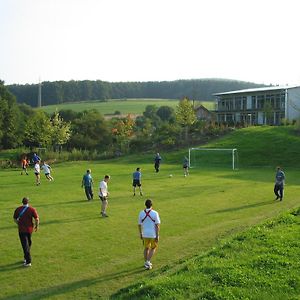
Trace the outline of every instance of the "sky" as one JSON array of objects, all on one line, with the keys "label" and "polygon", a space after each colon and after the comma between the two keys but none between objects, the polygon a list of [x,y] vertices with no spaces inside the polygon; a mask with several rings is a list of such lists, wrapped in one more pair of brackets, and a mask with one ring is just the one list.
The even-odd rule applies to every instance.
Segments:
[{"label": "sky", "polygon": [[220,78],[233,79],[268,84],[291,85],[300,84],[300,44],[299,31],[300,25],[298,0],[0,0],[0,79],[7,84],[37,83],[41,81],[74,80],[100,80],[114,82],[123,81],[159,81],[183,79]]}]

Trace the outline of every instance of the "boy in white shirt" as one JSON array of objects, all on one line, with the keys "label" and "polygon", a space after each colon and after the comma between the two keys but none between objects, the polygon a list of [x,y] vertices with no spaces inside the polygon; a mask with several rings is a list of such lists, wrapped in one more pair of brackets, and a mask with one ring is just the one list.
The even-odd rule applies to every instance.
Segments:
[{"label": "boy in white shirt", "polygon": [[40,185],[40,163],[41,162],[37,161],[34,166],[34,173],[36,177],[36,185]]},{"label": "boy in white shirt", "polygon": [[138,225],[140,237],[143,241],[144,247],[144,256],[145,262],[144,267],[147,269],[152,269],[152,264],[150,261],[156,250],[158,246],[160,226],[160,218],[158,212],[152,209],[152,201],[148,198],[145,203],[146,209],[142,210],[139,215],[138,221]]},{"label": "boy in white shirt", "polygon": [[105,175],[104,179],[100,182],[99,187],[99,197],[102,202],[101,209],[101,213],[102,217],[108,217],[107,213],[106,215],[106,210],[108,203],[108,194],[109,196],[108,188],[107,184],[110,179],[110,177],[109,175]]},{"label": "boy in white shirt", "polygon": [[55,179],[50,175],[51,169],[51,167],[44,161],[42,166],[40,167],[44,170],[45,176],[47,179],[47,180],[51,181]]}]

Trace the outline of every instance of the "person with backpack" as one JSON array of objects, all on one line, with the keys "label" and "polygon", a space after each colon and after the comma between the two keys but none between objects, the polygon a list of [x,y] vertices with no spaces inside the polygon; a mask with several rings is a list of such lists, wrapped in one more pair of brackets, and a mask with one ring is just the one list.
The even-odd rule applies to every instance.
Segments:
[{"label": "person with backpack", "polygon": [[24,267],[31,267],[31,255],[30,251],[32,243],[31,238],[32,232],[38,230],[39,222],[39,217],[37,212],[35,208],[29,206],[29,198],[25,197],[21,200],[23,205],[18,207],[15,211],[13,216],[14,222],[18,225],[19,235],[20,241],[22,246],[24,257]]},{"label": "person with backpack", "polygon": [[146,208],[139,213],[138,222],[138,227],[141,240],[142,239],[144,247],[144,257],[145,261],[144,265],[145,269],[149,270],[153,268],[152,267],[151,259],[156,251],[158,246],[160,226],[160,218],[158,212],[152,209],[152,200],[148,198],[145,202]]}]

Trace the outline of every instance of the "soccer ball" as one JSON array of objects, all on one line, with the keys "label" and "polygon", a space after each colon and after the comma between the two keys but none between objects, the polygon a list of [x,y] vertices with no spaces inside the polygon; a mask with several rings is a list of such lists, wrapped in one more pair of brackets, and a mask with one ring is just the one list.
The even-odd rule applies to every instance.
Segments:
[{"label": "soccer ball", "polygon": [[170,178],[174,176],[172,175],[171,173],[169,176]]}]

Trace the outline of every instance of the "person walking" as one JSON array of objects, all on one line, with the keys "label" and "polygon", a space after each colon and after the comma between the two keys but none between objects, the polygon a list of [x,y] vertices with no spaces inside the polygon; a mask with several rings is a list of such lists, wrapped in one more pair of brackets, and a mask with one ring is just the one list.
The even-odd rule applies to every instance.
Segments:
[{"label": "person walking", "polygon": [[92,200],[93,198],[93,187],[92,189],[93,184],[93,180],[91,174],[91,169],[88,169],[82,179],[82,183],[81,187],[84,187],[86,196],[88,201]]},{"label": "person walking", "polygon": [[281,202],[283,198],[283,194],[285,179],[285,175],[281,168],[282,167],[277,167],[275,178],[274,192],[276,196],[276,200],[280,199]]},{"label": "person walking", "polygon": [[15,211],[13,216],[14,222],[18,225],[19,235],[20,241],[22,246],[24,257],[24,267],[30,267],[32,261],[30,252],[32,243],[31,236],[33,231],[37,232],[39,224],[39,217],[37,212],[35,208],[29,206],[29,198],[25,197],[22,200],[22,206],[18,207]]},{"label": "person walking", "polygon": [[188,176],[189,174],[189,160],[185,155],[183,162],[184,177]]},{"label": "person walking", "polygon": [[24,171],[26,175],[29,175],[27,171],[27,168],[29,164],[27,157],[28,156],[24,156],[21,160],[21,164],[22,168],[21,174],[22,176]]},{"label": "person walking", "polygon": [[138,167],[134,173],[133,174],[133,196],[137,195],[136,194],[136,186],[140,187],[139,188],[140,195],[143,196],[141,185],[142,185],[141,182],[141,176],[142,176],[140,168]]},{"label": "person walking", "polygon": [[108,204],[108,198],[109,194],[108,189],[108,181],[110,180],[110,176],[109,175],[105,175],[104,179],[100,182],[99,187],[99,197],[102,203],[101,206],[101,216],[104,217],[108,217],[108,214],[107,216],[106,211]]},{"label": "person walking", "polygon": [[154,159],[154,167],[156,171],[157,174],[159,172],[160,164],[162,159],[159,153],[157,153]]},{"label": "person walking", "polygon": [[144,257],[145,261],[144,265],[145,269],[152,269],[151,259],[156,251],[158,246],[160,226],[160,218],[158,212],[152,209],[152,200],[148,198],[145,202],[146,208],[139,213],[138,222],[138,227],[141,240],[142,239],[144,247]]},{"label": "person walking", "polygon": [[36,185],[40,185],[40,162],[39,160],[37,161],[36,162],[34,166],[34,173],[36,177]]}]

